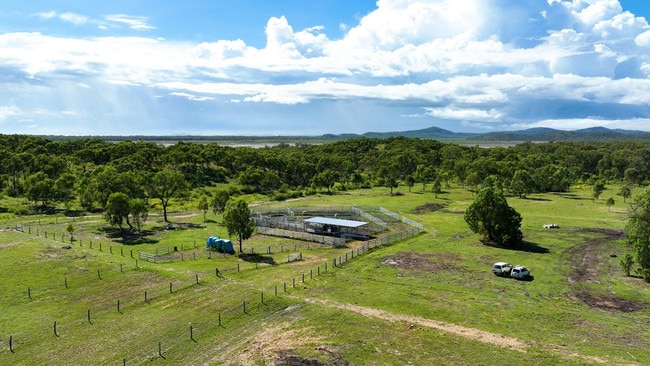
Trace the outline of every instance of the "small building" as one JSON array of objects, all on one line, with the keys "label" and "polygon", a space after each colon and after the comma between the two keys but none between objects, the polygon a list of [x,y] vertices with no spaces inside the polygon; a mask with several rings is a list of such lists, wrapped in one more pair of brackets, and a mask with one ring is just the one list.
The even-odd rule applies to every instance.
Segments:
[{"label": "small building", "polygon": [[337,237],[360,239],[364,240],[368,238],[368,230],[363,228],[369,223],[362,221],[321,217],[313,217],[308,219],[302,220],[305,232],[321,235],[325,235]]}]

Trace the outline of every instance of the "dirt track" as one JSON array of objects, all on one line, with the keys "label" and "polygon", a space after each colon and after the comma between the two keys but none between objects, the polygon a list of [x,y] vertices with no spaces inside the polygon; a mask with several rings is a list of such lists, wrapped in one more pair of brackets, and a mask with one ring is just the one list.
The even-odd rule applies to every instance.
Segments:
[{"label": "dirt track", "polygon": [[393,313],[377,309],[350,304],[340,303],[330,300],[310,298],[304,298],[305,301],[336,308],[357,313],[364,316],[376,318],[392,322],[399,322],[401,321],[426,327],[433,328],[469,339],[496,346],[521,352],[525,352],[529,346],[524,342],[518,339],[459,325],[424,318]]},{"label": "dirt track", "polygon": [[[405,322],[425,327],[437,329],[441,331],[453,334],[457,336],[476,341],[498,347],[520,352],[526,352],[532,345],[525,342],[519,339],[464,326],[425,318],[394,313],[378,309],[338,302],[331,300],[312,298],[302,298],[302,300],[311,303],[335,308],[356,313],[368,317],[376,318],[392,322]],[[612,363],[613,360],[605,360],[601,358],[571,353],[561,347],[553,345],[534,344],[537,346],[568,359],[579,359],[596,364],[622,364],[616,362]],[[626,365],[636,365],[636,363],[625,362]]]}]

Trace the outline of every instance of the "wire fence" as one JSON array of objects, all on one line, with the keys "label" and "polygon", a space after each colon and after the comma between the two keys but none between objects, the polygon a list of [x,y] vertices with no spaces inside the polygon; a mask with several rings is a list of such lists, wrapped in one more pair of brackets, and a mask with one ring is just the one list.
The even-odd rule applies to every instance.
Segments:
[{"label": "wire fence", "polygon": [[[213,339],[219,332],[228,333],[228,325],[240,322],[244,317],[257,316],[267,316],[289,306],[293,300],[282,295],[302,284],[333,271],[355,258],[384,246],[390,245],[419,234],[424,226],[412,220],[403,222],[416,224],[410,229],[369,240],[357,248],[346,250],[341,254],[289,279],[275,284],[273,289],[246,296],[245,300],[216,305],[210,312],[211,316],[193,320],[187,328],[171,327],[162,335],[151,339],[151,347],[137,354],[126,355],[122,360],[123,365],[140,364],[154,357],[165,358],[165,354],[177,348],[186,347],[188,342],[196,343],[204,336]],[[206,273],[196,273],[188,278],[172,280],[166,283],[123,289],[123,296],[94,302],[84,314],[66,315],[42,325],[42,331],[37,334],[30,332],[5,329],[0,342],[9,353],[1,357],[9,357],[25,348],[52,347],[52,343],[42,342],[45,337],[58,337],[67,332],[73,332],[75,328],[85,326],[96,326],[101,329],[103,322],[110,323],[111,319],[139,306],[171,296],[179,296],[189,289],[207,284],[200,278]],[[145,261],[140,259],[140,251],[135,256],[132,251],[125,252],[121,245],[119,251],[109,244],[77,241],[71,240],[71,244],[132,258],[119,266],[97,268],[86,272],[84,276],[92,276],[94,281],[112,281],[118,276],[136,275]],[[81,282],[88,286],[89,278],[81,279],[77,277],[63,277],[59,286],[55,288],[33,288],[28,286],[20,293],[5,292],[0,295],[4,302],[17,303],[29,301],[56,301],[55,292],[67,290]],[[196,260],[198,253],[209,258],[220,255],[211,251],[196,251],[196,243],[187,248],[193,252],[188,256],[183,245],[180,252],[162,249],[153,256],[172,256],[173,260]],[[239,262],[233,265],[216,267],[212,279],[225,277],[241,271],[259,269],[260,263]],[[267,253],[290,251],[285,258],[287,263],[303,260],[302,252],[297,252],[298,244],[286,248],[280,243],[280,247],[250,248],[251,254],[263,252]],[[30,229],[20,225],[15,228],[20,231],[54,240],[66,241],[66,235]],[[320,247],[312,243],[304,243],[307,249]],[[132,337],[128,334],[117,337]]]}]

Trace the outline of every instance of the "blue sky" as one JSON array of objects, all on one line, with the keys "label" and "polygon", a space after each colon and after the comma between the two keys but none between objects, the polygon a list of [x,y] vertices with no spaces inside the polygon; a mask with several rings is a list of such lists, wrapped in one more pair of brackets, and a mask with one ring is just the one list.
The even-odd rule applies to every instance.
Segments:
[{"label": "blue sky", "polygon": [[69,0],[56,1],[33,0],[29,1],[7,1],[0,8],[0,133],[79,135],[310,135],[412,130],[434,126],[458,132],[484,132],[546,127],[570,130],[598,126],[650,131],[650,2],[635,0],[319,0],[189,0],[181,2],[152,0],[115,0],[108,2]]}]

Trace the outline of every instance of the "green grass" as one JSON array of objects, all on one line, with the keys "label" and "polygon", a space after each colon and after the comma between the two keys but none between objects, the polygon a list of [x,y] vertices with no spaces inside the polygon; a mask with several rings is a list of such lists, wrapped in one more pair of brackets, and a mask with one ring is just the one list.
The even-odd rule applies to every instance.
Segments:
[{"label": "green grass", "polygon": [[[620,232],[625,224],[626,210],[622,200],[609,210],[604,201],[616,192],[608,190],[594,203],[588,189],[576,189],[568,194],[530,195],[527,199],[509,198],[509,203],[523,215],[522,230],[527,243],[523,250],[508,250],[482,244],[479,237],[469,231],[461,213],[474,200],[470,191],[449,187],[438,198],[416,186],[410,192],[400,187],[401,195],[389,195],[387,189],[360,190],[331,195],[317,195],[290,202],[256,201],[256,208],[336,205],[381,206],[423,223],[426,231],[410,239],[370,251],[334,269],[332,259],[350,253],[351,248],[333,248],[281,238],[257,236],[243,243],[245,253],[253,249],[261,263],[204,251],[207,236],[229,237],[214,215],[184,211],[172,212],[170,218],[177,230],[167,230],[159,215],[149,216],[146,240],[125,243],[120,236],[110,236],[101,217],[18,217],[4,214],[6,229],[22,223],[26,232],[2,231],[0,243],[0,364],[22,365],[45,364],[130,364],[272,364],[283,357],[318,360],[324,364],[340,358],[352,364],[486,364],[525,362],[537,364],[650,363],[650,332],[647,327],[650,287],[637,277],[625,277],[619,265],[620,256],[629,251]],[[530,346],[523,352],[494,346],[424,326],[360,315],[308,300],[320,299],[424,319],[430,319],[520,339]],[[490,264],[501,259],[531,268],[533,280],[521,281],[493,276]],[[176,247],[179,251],[174,262],[153,263],[137,260],[137,253]],[[608,309],[608,302],[629,302],[635,311]],[[75,227],[73,243],[59,237],[71,221]],[[287,263],[287,255],[301,253],[304,260]],[[542,229],[544,223],[559,223],[560,229]],[[8,338],[12,335],[14,354],[9,351]],[[215,268],[220,268],[225,278],[215,277]],[[54,336],[53,325],[56,320],[59,336]],[[158,354],[159,341],[164,359]],[[196,339],[190,339],[190,326]]]}]

